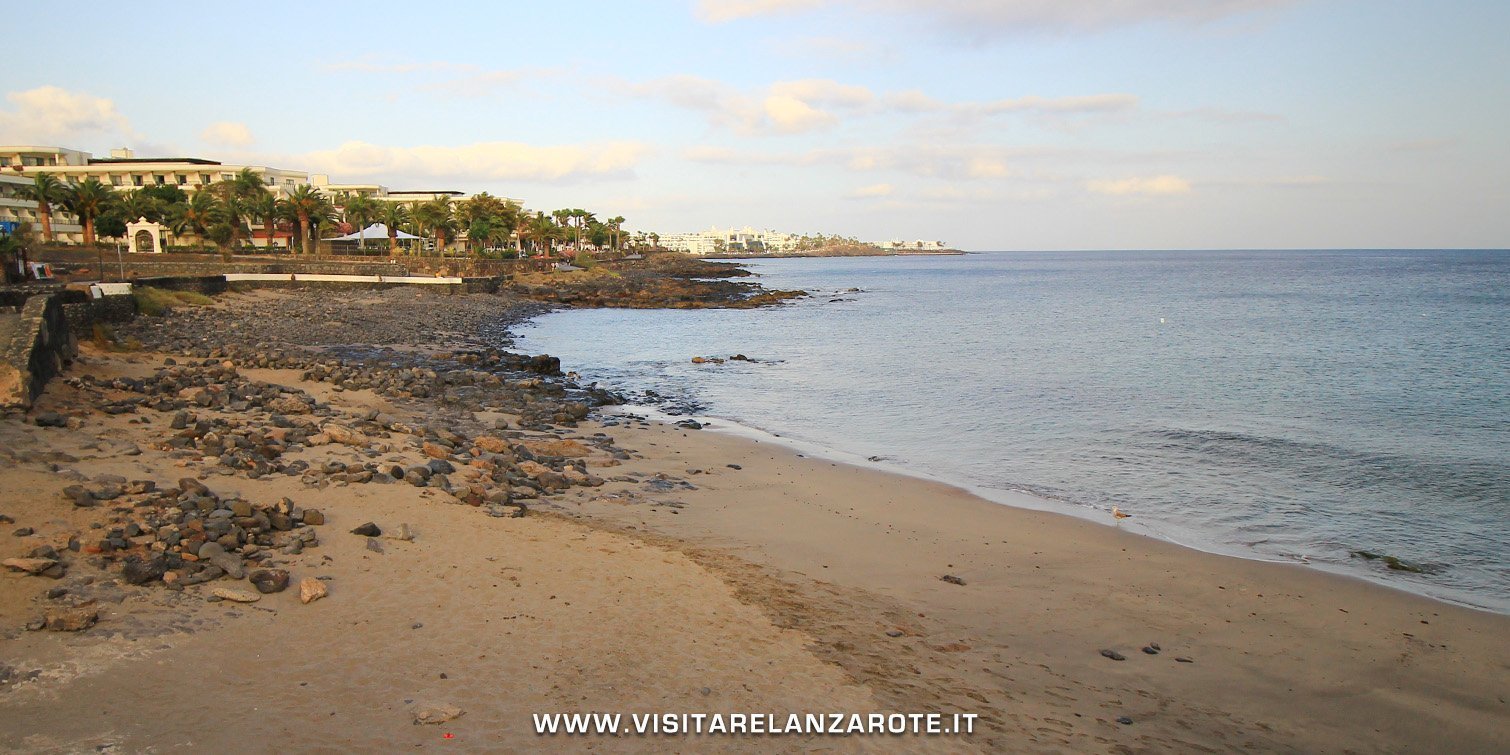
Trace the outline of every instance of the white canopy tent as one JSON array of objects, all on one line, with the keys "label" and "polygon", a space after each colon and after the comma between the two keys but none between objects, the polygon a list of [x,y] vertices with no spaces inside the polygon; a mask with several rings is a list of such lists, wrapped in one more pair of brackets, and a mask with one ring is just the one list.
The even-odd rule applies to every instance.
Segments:
[{"label": "white canopy tent", "polygon": [[[347,235],[328,239],[326,241],[338,242],[367,240],[385,240],[389,238],[389,229],[385,224],[375,223],[365,228]],[[396,237],[400,240],[415,240],[421,238],[399,230]]]}]

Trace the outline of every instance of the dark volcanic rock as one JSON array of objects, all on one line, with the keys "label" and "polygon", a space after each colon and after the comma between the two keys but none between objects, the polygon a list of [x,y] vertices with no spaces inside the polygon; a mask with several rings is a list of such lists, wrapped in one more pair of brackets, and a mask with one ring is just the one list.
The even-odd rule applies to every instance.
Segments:
[{"label": "dark volcanic rock", "polygon": [[270,594],[280,592],[287,588],[290,580],[289,572],[283,569],[259,569],[250,573],[248,578],[258,591],[264,594]]},{"label": "dark volcanic rock", "polygon": [[381,535],[381,530],[374,522],[367,522],[351,530],[353,534],[369,537],[377,537]]}]

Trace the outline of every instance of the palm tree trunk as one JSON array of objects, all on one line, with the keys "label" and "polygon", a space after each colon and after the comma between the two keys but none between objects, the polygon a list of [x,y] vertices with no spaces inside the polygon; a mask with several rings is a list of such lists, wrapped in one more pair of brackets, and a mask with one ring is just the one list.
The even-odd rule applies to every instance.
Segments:
[{"label": "palm tree trunk", "polygon": [[44,202],[38,202],[38,214],[43,230],[43,237],[45,242],[50,243],[53,241],[53,237],[51,223],[51,213],[49,205]]},{"label": "palm tree trunk", "polygon": [[302,253],[306,255],[310,255],[310,221],[308,215],[300,213],[299,219],[301,230],[301,239]]},{"label": "palm tree trunk", "polygon": [[94,220],[92,216],[85,215],[83,219],[83,227],[84,243],[87,245],[93,245],[95,241]]},{"label": "palm tree trunk", "polygon": [[390,257],[395,259],[398,255],[398,248],[397,229],[390,227],[389,231],[390,249]]}]

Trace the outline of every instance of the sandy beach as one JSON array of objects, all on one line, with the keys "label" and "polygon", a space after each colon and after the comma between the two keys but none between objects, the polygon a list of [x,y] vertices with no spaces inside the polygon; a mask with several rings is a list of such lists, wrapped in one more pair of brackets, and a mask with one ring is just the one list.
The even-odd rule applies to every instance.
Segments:
[{"label": "sandy beach", "polygon": [[[170,410],[101,411],[132,395],[119,387],[161,373],[168,355],[150,350],[114,354],[87,344],[65,379],[50,385],[27,420],[0,424],[5,457],[0,558],[21,558],[50,545],[68,569],[58,580],[7,569],[0,581],[0,749],[17,752],[228,750],[262,752],[458,748],[465,751],[634,750],[1182,752],[1187,751],[1489,752],[1510,749],[1510,620],[1314,570],[1210,555],[1061,515],[1000,506],[946,485],[832,462],[711,428],[696,430],[614,416],[553,424],[530,398],[521,414],[367,388],[222,357],[238,379],[308,395],[317,437],[291,434],[277,463],[307,462],[287,473],[253,475],[173,444]],[[321,513],[322,524],[264,533],[272,543],[246,554],[247,565],[288,571],[293,586],[246,603],[210,598],[217,587],[256,593],[245,580],[127,584],[120,555],[152,553],[153,532],[135,536],[120,553],[92,554],[88,544],[166,499],[131,493],[93,505],[70,504],[68,486],[109,484],[112,475],[189,495],[195,479],[223,502],[241,500],[270,517],[281,499]],[[558,713],[832,712],[971,713],[980,716],[972,735],[913,737],[580,737],[536,735],[531,714]],[[97,614],[83,631],[28,631],[41,616],[71,609]],[[440,461],[454,467],[445,486],[383,472]],[[197,418],[265,420],[267,400],[248,409],[191,408]],[[303,604],[298,583],[317,579],[329,595]],[[288,548],[288,532],[309,531],[318,543]],[[32,420],[52,411],[66,426],[44,428]],[[266,307],[260,295],[217,305]],[[350,533],[369,521],[382,531],[373,537]]]}]

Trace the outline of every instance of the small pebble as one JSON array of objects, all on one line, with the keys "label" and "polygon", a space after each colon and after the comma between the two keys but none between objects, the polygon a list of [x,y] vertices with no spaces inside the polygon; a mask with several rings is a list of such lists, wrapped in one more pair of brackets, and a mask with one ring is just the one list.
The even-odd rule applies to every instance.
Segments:
[{"label": "small pebble", "polygon": [[1115,661],[1123,661],[1126,659],[1124,655],[1114,650],[1108,649],[1104,649],[1100,651],[1100,655]]},{"label": "small pebble", "polygon": [[1117,723],[1124,725],[1130,725],[1134,723],[1132,718],[1125,716],[1116,718]]}]

